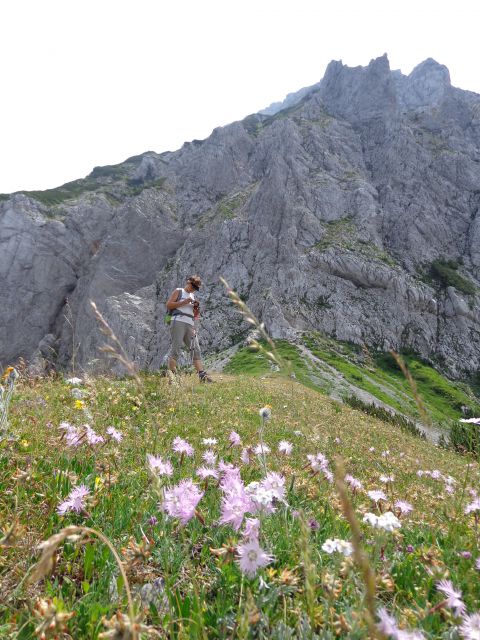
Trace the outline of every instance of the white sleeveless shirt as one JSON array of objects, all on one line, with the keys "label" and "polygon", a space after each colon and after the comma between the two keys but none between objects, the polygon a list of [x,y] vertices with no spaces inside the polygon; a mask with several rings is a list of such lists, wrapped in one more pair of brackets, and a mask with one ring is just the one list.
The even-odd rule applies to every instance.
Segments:
[{"label": "white sleeveless shirt", "polygon": [[[193,309],[193,305],[184,305],[178,308],[173,310],[172,317],[174,322],[183,322],[194,326]],[[195,300],[194,294],[186,292],[186,290],[182,288],[177,288],[177,291],[181,291],[181,294],[177,301],[179,302],[188,298]],[[176,313],[177,311],[182,313]]]}]

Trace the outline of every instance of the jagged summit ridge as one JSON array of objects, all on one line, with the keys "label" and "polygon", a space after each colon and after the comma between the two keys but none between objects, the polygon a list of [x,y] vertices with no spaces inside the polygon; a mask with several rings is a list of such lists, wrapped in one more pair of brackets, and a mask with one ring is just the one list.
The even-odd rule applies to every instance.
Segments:
[{"label": "jagged summit ridge", "polygon": [[73,357],[83,366],[99,358],[97,347],[101,341],[88,302],[95,300],[140,366],[159,367],[168,347],[168,333],[162,323],[165,297],[191,272],[200,271],[206,282],[202,337],[204,348],[221,349],[240,339],[246,329],[225,301],[217,276],[223,275],[262,317],[273,336],[294,337],[301,331],[321,330],[334,337],[383,349],[410,348],[458,376],[480,367],[480,249],[480,96],[452,87],[447,69],[429,58],[406,76],[391,69],[384,55],[364,67],[348,67],[337,61],[330,63],[322,81],[273,114],[256,114],[216,130],[206,140],[187,143],[177,152],[143,154],[111,167],[97,167],[87,178],[41,194],[16,194],[0,201],[0,360],[5,363],[19,356],[39,358],[46,350],[63,366]]},{"label": "jagged summit ridge", "polygon": [[[434,104],[442,100],[450,84],[450,75],[447,67],[430,58],[417,65],[407,77],[398,70],[391,72],[387,54],[371,60],[368,66],[349,67],[340,61],[330,61],[322,80],[315,84],[288,95],[283,102],[272,103],[269,107],[259,112],[260,114],[273,115],[284,109],[292,107],[306,97],[318,91],[327,104],[331,104],[333,108],[339,108],[347,115],[357,109],[368,117],[374,114],[376,105],[381,110],[385,105],[385,99],[391,106],[408,107],[417,107]],[[358,101],[362,95],[362,102]]]}]

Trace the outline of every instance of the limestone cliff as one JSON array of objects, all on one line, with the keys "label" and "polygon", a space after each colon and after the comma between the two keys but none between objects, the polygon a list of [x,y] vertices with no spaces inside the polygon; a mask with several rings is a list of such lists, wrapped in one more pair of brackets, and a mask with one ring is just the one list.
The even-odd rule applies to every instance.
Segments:
[{"label": "limestone cliff", "polygon": [[240,339],[246,328],[225,297],[217,277],[224,276],[255,309],[275,337],[293,337],[297,331],[321,330],[332,336],[382,349],[410,348],[458,377],[477,370],[480,363],[480,172],[480,96],[451,86],[447,68],[428,58],[407,76],[390,69],[386,55],[361,68],[331,62],[321,82],[288,97],[287,103],[213,131],[209,139],[187,143],[178,151],[160,154],[149,152],[112,167],[97,167],[88,177],[54,190],[0,196],[0,361],[5,364],[20,356],[31,359],[46,343],[60,365],[68,366],[73,353],[82,366],[98,358],[99,334],[87,301],[95,300],[140,366],[154,368],[160,365],[169,344],[163,323],[164,303],[170,291],[194,271],[205,279],[201,338],[204,349],[221,349]]}]

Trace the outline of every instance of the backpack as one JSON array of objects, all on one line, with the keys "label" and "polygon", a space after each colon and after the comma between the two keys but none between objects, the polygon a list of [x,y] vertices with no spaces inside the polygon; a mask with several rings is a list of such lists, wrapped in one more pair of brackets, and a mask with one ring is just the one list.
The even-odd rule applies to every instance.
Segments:
[{"label": "backpack", "polygon": [[[166,313],[164,316],[164,322],[166,325],[170,325],[172,321],[172,317],[173,309],[171,310],[167,309]],[[175,302],[178,302],[181,296],[181,288],[178,292],[177,298],[176,298]]]}]

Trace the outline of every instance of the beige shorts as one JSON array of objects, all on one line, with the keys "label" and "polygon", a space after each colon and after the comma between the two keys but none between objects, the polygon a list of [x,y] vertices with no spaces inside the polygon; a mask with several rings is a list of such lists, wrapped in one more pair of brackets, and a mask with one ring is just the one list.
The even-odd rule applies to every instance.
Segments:
[{"label": "beige shorts", "polygon": [[173,320],[171,324],[171,332],[172,346],[170,354],[171,358],[175,360],[179,359],[183,345],[186,349],[190,357],[191,355],[191,349],[193,349],[193,360],[201,360],[201,354],[197,337],[193,326],[185,322]]}]

